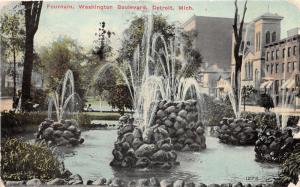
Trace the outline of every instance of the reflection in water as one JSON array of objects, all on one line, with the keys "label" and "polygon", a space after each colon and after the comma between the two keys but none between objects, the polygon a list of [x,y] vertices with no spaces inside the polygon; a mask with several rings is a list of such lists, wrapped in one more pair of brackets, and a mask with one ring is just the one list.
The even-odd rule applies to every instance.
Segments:
[{"label": "reflection in water", "polygon": [[242,147],[231,146],[218,143],[218,138],[207,137],[207,149],[201,152],[195,153],[178,153],[178,161],[180,161],[180,165],[170,170],[148,169],[119,169],[115,170],[108,165],[113,158],[111,151],[113,147],[114,142],[117,136],[117,130],[90,130],[82,133],[83,138],[87,140],[84,144],[70,150],[65,150],[65,165],[71,172],[80,174],[84,180],[91,179],[95,179],[100,176],[108,178],[119,177],[125,180],[131,180],[141,178],[149,178],[154,176],[159,178],[170,179],[183,179],[198,182],[203,182],[208,184],[213,183],[224,183],[232,182],[232,183],[240,181],[244,183],[248,183],[271,182],[278,173],[278,166],[273,164],[264,164],[255,162],[254,146]]}]

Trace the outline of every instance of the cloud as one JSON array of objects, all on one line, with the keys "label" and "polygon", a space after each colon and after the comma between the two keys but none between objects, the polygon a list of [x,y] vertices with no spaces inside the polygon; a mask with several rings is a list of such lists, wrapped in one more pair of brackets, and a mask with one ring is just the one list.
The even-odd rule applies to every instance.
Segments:
[{"label": "cloud", "polygon": [[300,10],[300,1],[298,0],[288,0],[288,2],[294,5]]}]

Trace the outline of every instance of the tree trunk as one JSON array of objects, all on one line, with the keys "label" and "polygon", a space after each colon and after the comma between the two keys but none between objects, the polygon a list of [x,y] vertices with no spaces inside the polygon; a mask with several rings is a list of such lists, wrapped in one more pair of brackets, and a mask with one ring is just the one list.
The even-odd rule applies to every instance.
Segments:
[{"label": "tree trunk", "polygon": [[27,110],[28,110],[29,105],[25,104],[32,98],[30,97],[31,91],[31,79],[33,66],[34,54],[33,55],[34,49],[34,36],[38,28],[39,20],[43,2],[41,1],[23,1],[21,4],[25,6],[25,25],[26,29],[25,48],[24,68],[23,70],[22,91],[22,100],[21,106],[22,104],[22,109]]},{"label": "tree trunk", "polygon": [[246,97],[242,98],[244,99],[244,112],[246,108]]},{"label": "tree trunk", "polygon": [[13,67],[14,65],[13,74],[13,85],[14,83],[13,88],[13,97],[15,100],[16,96],[16,51],[14,47],[13,52]]},{"label": "tree trunk", "polygon": [[25,51],[24,66],[23,72],[22,89],[22,108],[27,109],[25,108],[24,108],[26,104],[30,99],[31,91],[31,80],[33,65],[33,45],[34,35],[30,34],[31,35],[26,35],[25,45],[26,47]]}]

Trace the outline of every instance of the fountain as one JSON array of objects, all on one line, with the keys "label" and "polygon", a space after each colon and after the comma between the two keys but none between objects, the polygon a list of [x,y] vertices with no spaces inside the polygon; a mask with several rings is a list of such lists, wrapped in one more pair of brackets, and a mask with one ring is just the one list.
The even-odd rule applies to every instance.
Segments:
[{"label": "fountain", "polygon": [[[128,167],[149,168],[158,167],[164,169],[168,169],[177,164],[176,160],[177,156],[173,150],[190,151],[199,151],[206,148],[204,132],[204,128],[200,120],[199,114],[201,109],[200,102],[201,100],[200,89],[195,78],[190,77],[188,78],[184,77],[184,68],[188,64],[185,60],[182,43],[179,32],[175,30],[175,36],[167,42],[161,33],[152,33],[152,16],[149,16],[145,25],[145,29],[141,45],[137,46],[134,52],[134,56],[131,62],[124,61],[120,67],[113,63],[108,63],[101,67],[97,73],[96,78],[110,67],[118,70],[129,90],[133,102],[134,112],[133,117],[126,116],[120,117],[120,127],[118,132],[118,136],[113,152],[114,158],[110,165],[116,167]],[[176,68],[178,61],[180,61],[181,69]]]},{"label": "fountain", "polygon": [[[74,146],[84,142],[83,138],[80,138],[81,132],[78,125],[77,121],[72,119],[70,120],[65,120],[68,114],[71,118],[75,111],[75,108],[78,107],[80,99],[78,95],[75,93],[74,80],[73,74],[71,70],[67,70],[62,80],[58,86],[56,90],[51,96],[49,100],[48,109],[48,119],[47,119],[39,125],[37,136],[37,140],[46,140],[47,143],[51,145],[59,145]],[[54,104],[57,121],[51,120],[53,106]]]},{"label": "fountain", "polygon": [[[193,95],[193,99],[201,100],[201,98],[199,85],[194,78],[187,78],[183,77],[183,66],[181,70],[176,69],[176,60],[183,60],[182,64],[186,64],[182,50],[182,46],[178,47],[180,43],[180,37],[178,32],[175,32],[175,37],[167,43],[161,33],[155,33],[151,34],[152,24],[152,18],[150,15],[145,26],[145,31],[141,45],[138,45],[135,50],[132,62],[123,62],[121,67],[114,63],[107,63],[98,70],[95,79],[109,68],[114,68],[119,72],[129,89],[135,112],[134,116],[136,120],[142,123],[141,126],[145,127],[149,127],[154,114],[155,102],[161,100],[165,100],[171,102],[181,102],[186,100],[188,94]],[[180,56],[175,54],[180,51]]]}]

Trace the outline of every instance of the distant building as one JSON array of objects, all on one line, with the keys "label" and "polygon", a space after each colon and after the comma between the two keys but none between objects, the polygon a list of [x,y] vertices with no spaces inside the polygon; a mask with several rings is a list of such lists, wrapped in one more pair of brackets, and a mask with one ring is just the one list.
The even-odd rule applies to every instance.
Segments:
[{"label": "distant building", "polygon": [[[243,41],[240,52],[244,54],[241,72],[241,86],[252,86],[256,89],[259,90],[265,76],[265,45],[276,42],[280,41],[281,27],[281,20],[284,18],[276,14],[269,13],[265,13],[252,21],[252,22],[245,24],[243,32]],[[231,80],[234,81],[235,71],[235,61],[234,56],[232,51],[232,59]],[[232,42],[232,47],[234,47],[234,36]]]},{"label": "distant building", "polygon": [[208,67],[201,67],[200,70],[199,74],[197,77],[197,81],[198,81],[201,88],[202,93],[206,94],[210,96],[218,97],[218,92],[220,88],[218,88],[218,81],[220,80],[220,76],[225,77],[230,79],[230,71],[226,71],[218,67],[216,64]]},{"label": "distant building", "polygon": [[[13,65],[9,63],[2,63],[1,66],[2,70],[1,71],[1,96],[12,96],[12,90],[14,86],[13,78],[12,73],[13,75]],[[43,87],[43,77],[40,73],[33,71],[31,80],[33,88],[42,89]],[[17,74],[16,75],[16,91],[21,90],[22,86],[23,68],[23,66],[19,64],[21,63],[17,63],[16,70]]]},{"label": "distant building", "polygon": [[282,93],[281,91],[284,90],[288,92],[292,92],[296,90],[296,86],[295,81],[296,76],[299,75],[300,69],[300,57],[299,53],[300,45],[300,34],[295,34],[297,35],[291,36],[276,42],[272,42],[265,46],[266,62],[265,66],[266,72],[265,80],[266,80],[264,88],[266,89],[264,90],[273,93],[276,97],[277,105],[280,100]]},{"label": "distant building", "polygon": [[291,29],[287,31],[287,37],[291,37],[297,35],[299,35],[300,33],[300,27],[296,27],[296,28]]},{"label": "distant building", "polygon": [[230,92],[231,87],[230,80],[230,75],[220,75],[219,79],[217,81],[217,90],[216,88],[217,94],[216,92],[217,98],[219,98],[225,99],[225,98],[228,92]]},{"label": "distant building", "polygon": [[197,36],[193,44],[196,49],[200,51],[201,55],[202,55],[204,64],[202,65],[200,75],[198,75],[198,79],[203,92],[209,95],[216,96],[216,82],[218,79],[220,74],[230,74],[231,56],[232,34],[232,30],[233,18],[212,17],[200,16],[193,16],[183,24],[183,29],[186,31],[197,31]]}]

